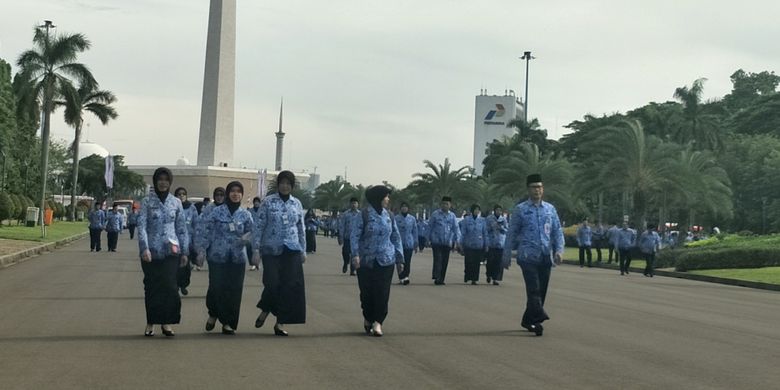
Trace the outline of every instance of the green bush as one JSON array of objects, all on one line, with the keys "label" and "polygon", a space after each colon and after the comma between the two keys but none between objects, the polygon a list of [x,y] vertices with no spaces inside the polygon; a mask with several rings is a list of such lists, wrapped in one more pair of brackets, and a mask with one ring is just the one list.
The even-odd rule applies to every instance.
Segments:
[{"label": "green bush", "polygon": [[739,268],[756,268],[774,266],[780,265],[780,248],[756,248],[739,247],[735,248],[712,249],[692,250],[685,250],[677,251],[674,257],[675,262],[674,265],[676,270],[682,272],[691,270],[714,269]]},{"label": "green bush", "polygon": [[12,217],[14,212],[14,205],[12,200],[8,193],[0,192],[0,224],[1,226],[3,221]]}]

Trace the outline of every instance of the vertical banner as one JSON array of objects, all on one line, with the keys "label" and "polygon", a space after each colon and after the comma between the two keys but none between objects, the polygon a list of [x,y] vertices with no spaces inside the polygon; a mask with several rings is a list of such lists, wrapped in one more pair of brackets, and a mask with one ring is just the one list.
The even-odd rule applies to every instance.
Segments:
[{"label": "vertical banner", "polygon": [[113,188],[114,170],[114,160],[112,155],[108,155],[105,159],[105,172],[104,177],[107,189]]},{"label": "vertical banner", "polygon": [[264,169],[258,173],[258,181],[257,198],[258,196],[261,200],[265,197],[267,190],[267,183],[266,179],[267,175],[267,169]]}]

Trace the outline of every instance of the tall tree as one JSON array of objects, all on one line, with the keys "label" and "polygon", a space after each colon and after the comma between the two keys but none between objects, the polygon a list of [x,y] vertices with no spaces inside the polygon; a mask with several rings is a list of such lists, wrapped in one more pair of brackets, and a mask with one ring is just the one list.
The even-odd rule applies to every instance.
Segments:
[{"label": "tall tree", "polygon": [[313,207],[322,210],[327,210],[333,212],[343,209],[348,200],[352,195],[354,191],[354,187],[348,182],[339,177],[339,178],[320,184],[315,190],[313,197]]},{"label": "tall tree", "polygon": [[473,169],[468,166],[463,166],[457,169],[453,168],[448,158],[445,158],[444,163],[438,165],[428,160],[423,161],[425,166],[431,172],[419,172],[412,175],[415,179],[410,183],[409,187],[418,197],[419,201],[424,201],[431,206],[442,196],[452,196],[456,202],[460,202],[464,199],[472,199],[476,197],[476,190],[473,179]]},{"label": "tall tree", "polygon": [[[64,100],[57,101],[56,104],[65,107],[65,122],[74,128],[75,133],[73,143],[71,148],[73,157],[72,172],[72,178],[71,183],[78,183],[79,153],[79,146],[84,118],[84,113],[90,113],[97,117],[104,126],[109,122],[109,120],[116,119],[118,115],[112,104],[116,102],[116,98],[112,92],[103,90],[99,90],[93,85],[82,85],[77,90],[72,93],[64,95]],[[76,204],[77,186],[71,185],[71,204]],[[75,221],[75,208],[71,208],[71,212],[69,217],[71,221]]]},{"label": "tall tree", "polygon": [[29,90],[23,91],[26,95],[34,97],[40,102],[44,115],[41,136],[41,187],[40,202],[41,210],[45,209],[46,203],[46,189],[48,170],[50,127],[51,115],[56,108],[55,101],[63,96],[74,94],[75,90],[71,79],[75,79],[81,85],[91,88],[97,85],[96,81],[87,67],[80,63],[75,62],[79,53],[89,49],[90,43],[83,34],[66,34],[50,36],[48,29],[35,28],[33,40],[34,48],[23,52],[17,60],[17,64],[20,68],[23,79],[30,81]]},{"label": "tall tree", "polygon": [[675,90],[674,97],[680,101],[683,107],[683,112],[684,120],[678,128],[677,141],[680,143],[693,143],[696,149],[707,149],[714,150],[719,149],[722,145],[722,139],[717,116],[709,113],[706,106],[702,101],[703,85],[707,78],[701,78],[694,81],[691,87],[686,86],[680,87]]}]

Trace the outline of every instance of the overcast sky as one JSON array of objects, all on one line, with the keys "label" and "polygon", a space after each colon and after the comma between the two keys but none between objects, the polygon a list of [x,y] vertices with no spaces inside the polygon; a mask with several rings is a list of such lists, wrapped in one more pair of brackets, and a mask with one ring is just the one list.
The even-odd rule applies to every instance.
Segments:
[{"label": "overcast sky", "polygon": [[[482,87],[492,94],[503,94],[505,89],[523,91],[525,66],[518,57],[527,49],[537,57],[530,65],[529,117],[537,117],[555,140],[568,130],[562,126],[587,114],[623,112],[651,101],[670,101],[675,88],[706,76],[705,98],[720,97],[730,91],[729,76],[740,67],[748,71],[779,70],[780,1],[530,1],[508,0],[460,1],[450,0],[406,1],[238,0],[236,79],[235,164],[251,168],[273,168],[280,96],[285,98],[285,168],[321,172],[323,182],[346,172],[353,183],[374,184],[386,180],[402,187],[411,180],[411,173],[423,171],[422,159],[441,163],[448,156],[456,167],[472,164],[474,100]],[[84,32],[94,46],[79,59],[90,67],[102,87],[117,94],[120,118],[107,126],[88,119],[87,138],[102,145],[131,164],[173,164],[180,156],[196,161],[209,0],[0,0],[0,57],[14,63],[21,52],[31,47],[33,26],[51,18],[61,32]],[[62,112],[57,112],[51,129],[55,138],[72,140],[72,130],[61,122]]]}]

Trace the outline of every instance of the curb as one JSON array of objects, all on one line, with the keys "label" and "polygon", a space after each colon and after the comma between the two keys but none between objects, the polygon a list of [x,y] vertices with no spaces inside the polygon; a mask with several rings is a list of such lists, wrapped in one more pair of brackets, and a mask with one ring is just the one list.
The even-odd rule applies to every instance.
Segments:
[{"label": "curb", "polygon": [[40,255],[44,252],[50,252],[57,248],[88,236],[88,232],[84,232],[73,236],[68,237],[58,241],[39,245],[25,250],[7,255],[0,256],[0,269],[6,268],[25,261],[34,256]]},{"label": "curb", "polygon": [[[780,285],[767,283],[757,282],[735,279],[716,277],[704,275],[691,274],[686,272],[681,272],[655,269],[654,274],[658,276],[664,276],[713,283],[736,286],[774,291],[780,291]],[[592,263],[592,268],[598,268],[616,270],[620,267],[609,265]],[[563,260],[564,264],[575,266],[579,266],[579,261],[575,260]],[[643,272],[644,268],[631,267],[629,270],[632,272]]]}]

